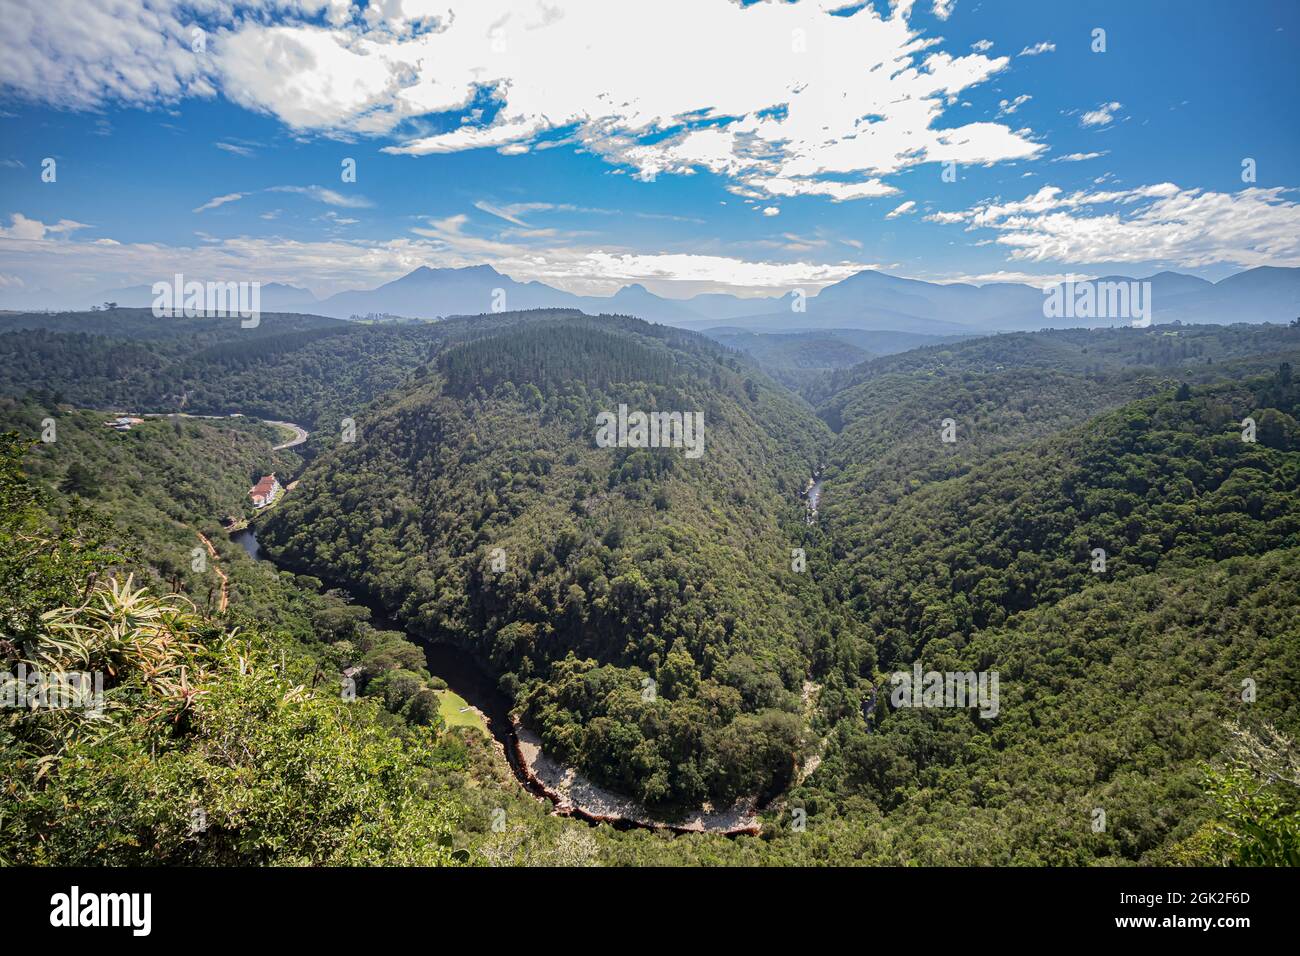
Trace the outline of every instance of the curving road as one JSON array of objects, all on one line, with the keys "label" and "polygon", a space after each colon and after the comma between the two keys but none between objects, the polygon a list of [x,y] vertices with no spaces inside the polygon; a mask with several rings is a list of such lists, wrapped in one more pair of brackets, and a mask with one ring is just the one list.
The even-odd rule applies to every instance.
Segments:
[{"label": "curving road", "polygon": [[[289,422],[264,419],[254,419],[270,425],[280,426],[290,430],[294,433],[294,437],[289,441],[272,446],[272,450],[280,450],[294,447],[302,444],[309,438],[309,432],[297,424]],[[146,418],[159,417],[172,417],[214,420],[223,420],[233,417],[250,417],[239,413],[220,415],[205,415],[186,413],[145,413],[138,413],[140,417]]]},{"label": "curving road", "polygon": [[309,438],[309,433],[299,425],[289,422],[266,420],[262,420],[268,424],[282,426],[291,430],[294,432],[294,436],[291,440],[281,444],[274,445],[272,450],[278,450],[291,448],[304,443]]}]

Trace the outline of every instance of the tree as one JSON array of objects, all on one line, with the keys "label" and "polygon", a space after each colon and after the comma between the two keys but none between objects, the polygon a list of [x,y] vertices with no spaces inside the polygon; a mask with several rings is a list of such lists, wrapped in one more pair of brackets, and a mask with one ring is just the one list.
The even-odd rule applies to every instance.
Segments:
[{"label": "tree", "polygon": [[1257,730],[1231,724],[1226,767],[1204,766],[1205,787],[1217,806],[1217,816],[1174,852],[1178,861],[1193,865],[1300,866],[1300,754],[1291,740],[1268,724]]},{"label": "tree", "polygon": [[85,465],[78,461],[70,465],[59,487],[64,494],[77,494],[87,498],[95,494],[97,487],[97,479],[94,473]]},{"label": "tree", "polygon": [[405,716],[410,723],[419,726],[430,726],[436,729],[442,729],[443,723],[440,713],[440,699],[437,693],[430,689],[426,688],[417,692],[410,700],[405,709]]},{"label": "tree", "polygon": [[[98,544],[99,526],[79,507],[68,507],[54,523],[20,467],[25,444],[15,434],[0,435],[0,670],[0,686],[22,667],[31,675],[98,674],[98,681],[70,706],[6,708],[0,712],[0,865],[260,865],[453,864],[452,839],[462,805],[445,791],[433,795],[423,782],[440,764],[429,734],[393,733],[391,719],[372,701],[343,702],[335,691],[309,691],[313,667],[298,642],[252,627],[229,630],[206,617],[181,595],[159,596],[127,577],[109,577],[108,569],[140,564],[138,557],[109,553]],[[63,679],[56,685],[70,695],[78,685]],[[105,707],[94,704],[101,687]]]}]

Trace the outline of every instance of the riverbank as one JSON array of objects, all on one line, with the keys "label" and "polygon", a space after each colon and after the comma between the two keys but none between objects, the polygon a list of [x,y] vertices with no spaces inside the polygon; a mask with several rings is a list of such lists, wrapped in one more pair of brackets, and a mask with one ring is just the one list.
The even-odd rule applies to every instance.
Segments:
[{"label": "riverbank", "polygon": [[[593,823],[683,833],[715,833],[728,836],[755,835],[761,832],[761,822],[753,801],[728,810],[697,810],[674,822],[658,819],[634,800],[598,787],[575,769],[545,756],[540,739],[516,720],[510,711],[510,703],[480,662],[465,650],[451,645],[430,642],[410,633],[373,601],[353,597],[356,602],[370,609],[374,625],[385,629],[402,630],[424,650],[428,671],[446,682],[448,687],[481,715],[502,756],[523,788],[535,797],[553,803],[556,813]],[[231,541],[240,545],[250,557],[283,567],[271,559],[261,547],[252,528],[241,528],[230,535]]]},{"label": "riverbank", "polygon": [[817,471],[810,479],[804,493],[807,513],[806,518],[808,524],[812,525],[817,521],[818,509],[824,482],[821,471]]},{"label": "riverbank", "polygon": [[729,810],[702,809],[694,811],[675,822],[662,821],[651,816],[634,800],[605,789],[590,781],[575,769],[551,759],[544,753],[540,738],[517,721],[512,719],[518,765],[535,791],[539,791],[555,805],[557,813],[582,819],[594,824],[606,823],[616,826],[634,826],[677,833],[713,833],[727,836],[758,835],[761,831],[761,822],[752,801],[744,802]]}]

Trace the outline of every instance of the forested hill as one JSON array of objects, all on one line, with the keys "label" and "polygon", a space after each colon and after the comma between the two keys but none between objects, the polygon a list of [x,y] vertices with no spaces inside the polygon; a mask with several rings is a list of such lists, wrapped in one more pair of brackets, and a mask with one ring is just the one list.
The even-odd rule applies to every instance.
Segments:
[{"label": "forested hill", "polygon": [[1218,365],[1231,360],[1254,359],[1256,372],[1276,363],[1282,353],[1300,352],[1300,325],[1242,324],[1228,325],[1155,325],[1144,328],[1130,327],[1050,330],[967,338],[872,359],[846,369],[836,370],[804,391],[812,401],[828,403],[858,383],[893,374],[986,373],[1007,369],[1040,369],[1119,379],[1154,375],[1174,376],[1187,381],[1210,380],[1218,376]]},{"label": "forested hill", "polygon": [[[420,325],[346,325],[305,317],[265,317],[260,332],[204,320],[151,328],[148,315],[99,315],[91,332],[57,317],[53,329],[0,331],[8,417],[28,439],[49,414],[69,440],[29,454],[30,470],[45,486],[131,522],[169,554],[203,513],[237,493],[243,471],[266,466],[262,426],[157,422],[120,436],[54,399],[106,407],[166,403],[294,420],[314,429],[302,482],[260,523],[259,538],[289,574],[221,549],[235,599],[228,620],[287,637],[322,669],[357,665],[377,723],[403,734],[433,724],[433,679],[402,635],[370,626],[365,611],[319,589],[321,579],[384,607],[416,637],[454,643],[476,654],[553,757],[669,816],[681,808],[769,798],[760,840],[596,832],[589,853],[614,862],[1074,863],[1275,861],[1294,858],[1300,795],[1274,772],[1300,728],[1300,394],[1300,329],[1269,325],[1030,332],[921,347],[826,375],[784,376],[819,403],[814,408],[741,353],[702,336],[629,318],[552,310],[467,317]],[[1001,674],[999,713],[892,705],[891,675],[916,667]],[[620,410],[703,415],[701,455],[682,447],[605,447],[597,421]],[[789,341],[766,359],[774,372],[830,358],[821,344]],[[548,817],[536,811],[512,853],[523,857]],[[812,474],[825,480],[812,522],[801,496]],[[151,499],[151,471],[165,472],[173,503]],[[476,780],[456,797],[491,804]],[[807,828],[793,830],[791,808],[807,811]],[[218,453],[187,467],[208,440]]]},{"label": "forested hill", "polygon": [[242,413],[267,418],[293,421],[313,430],[338,431],[339,420],[356,415],[367,403],[407,380],[411,373],[452,343],[467,341],[516,323],[575,313],[552,310],[496,314],[435,323],[373,324],[286,313],[264,313],[255,326],[245,327],[237,317],[155,317],[147,309],[118,309],[105,312],[0,315],[0,395],[29,396],[48,402],[140,412]]},{"label": "forested hill", "polygon": [[[1072,783],[1048,782],[1052,766],[1030,756],[1067,739],[1083,747],[1081,769],[1105,732],[1096,716],[1125,705],[1123,674],[1065,636],[1118,601],[1142,602],[1144,627],[1175,611],[1169,601],[1214,599],[1233,570],[1259,581],[1300,547],[1296,387],[1287,369],[1297,332],[1274,326],[1024,334],[934,347],[877,360],[819,410],[840,432],[833,435],[802,402],[723,348],[634,320],[568,316],[522,326],[442,352],[405,387],[372,405],[354,445],[336,445],[308,470],[300,491],[265,527],[262,538],[288,564],[364,588],[426,636],[474,648],[552,753],[601,782],[663,808],[791,789],[787,799],[818,806],[828,831],[868,852],[862,800],[882,814],[886,834],[921,833],[921,809],[1006,826],[1000,810],[949,776],[967,772],[992,789],[1000,772],[986,748],[1005,748],[1036,793],[1023,804],[1024,856],[993,840],[981,861],[1166,857],[1191,838],[1205,808],[1189,796],[1190,779],[1226,744],[1225,721],[1239,715],[1207,678],[1190,695],[1198,737],[1145,768],[1143,789],[1185,809],[1186,820],[1134,820],[1143,836],[1086,844],[1087,821],[1063,837],[1060,803],[1086,802],[1134,769],[1124,755]],[[923,659],[977,670],[1000,666],[1022,683],[1006,695],[1019,712],[990,723],[969,713],[864,708],[890,671]],[[696,462],[675,451],[598,448],[592,436],[597,413],[623,404],[650,409],[704,409],[708,452]],[[1242,665],[1282,682],[1280,662],[1295,654],[1295,633],[1257,621],[1230,646],[1216,646],[1197,621],[1184,622],[1188,641],[1224,681]],[[1102,700],[1051,709],[1051,728],[1023,711],[1045,691],[1028,631],[1071,659],[1067,692],[1082,694],[1089,674]],[[817,524],[802,523],[798,490],[823,461],[827,480]],[[1276,696],[1256,713],[1294,734],[1297,715]],[[1294,609],[1300,598],[1286,582],[1269,588],[1271,606]],[[1147,657],[1151,636],[1128,630],[1126,653]],[[1180,664],[1148,673],[1152,688],[1174,685]],[[815,754],[821,767],[802,784],[793,768]],[[1163,719],[1151,714],[1134,739],[1156,739]],[[942,418],[955,419],[957,442],[940,442]],[[807,550],[807,572],[792,571],[791,548]],[[1242,442],[1241,420],[1258,422],[1258,442]],[[1097,547],[1109,557],[1105,575],[1091,571]]]},{"label": "forested hill", "polygon": [[[893,464],[833,471],[822,512],[828,538],[824,554],[839,593],[873,636],[879,657],[877,683],[920,660],[926,669],[999,671],[1003,697],[996,721],[962,709],[876,709],[870,721],[843,720],[803,798],[852,808],[855,792],[886,811],[895,837],[919,841],[920,862],[1081,863],[1109,857],[1165,863],[1193,853],[1208,806],[1203,768],[1222,756],[1234,720],[1300,730],[1296,665],[1300,660],[1300,389],[1285,363],[1270,375],[1197,387],[1171,387],[1054,434],[1022,409],[1000,418],[1001,440],[963,451],[970,415],[957,414],[957,444],[941,445],[938,420],[926,422],[918,439],[884,419],[870,426]],[[1059,382],[1042,374],[1017,378],[1015,388],[1054,390]],[[1111,822],[1103,837],[1090,832],[1090,813],[1103,807]],[[979,389],[1008,388],[999,374],[979,379]],[[934,461],[965,454],[955,472]],[[1245,681],[1268,692],[1243,701]],[[1242,440],[1246,418],[1255,421],[1254,441]],[[1047,423],[1066,421],[1047,404]]]},{"label": "forested hill", "polygon": [[247,419],[151,418],[125,432],[106,428],[104,414],[54,405],[0,398],[0,433],[14,433],[31,443],[23,465],[32,481],[50,493],[50,506],[61,521],[83,508],[105,515],[112,530],[108,538],[120,552],[134,554],[142,560],[129,566],[141,582],[186,591],[200,603],[215,606],[220,582],[208,561],[195,567],[196,531],[219,540],[223,518],[249,518],[255,513],[247,492],[261,475],[276,472],[287,477],[299,468],[302,460],[291,450],[272,451],[272,446],[284,438],[277,428]]},{"label": "forested hill", "polygon": [[[425,382],[377,404],[359,424],[358,441],[329,451],[261,531],[263,543],[291,566],[364,587],[421,634],[466,645],[503,676],[502,683],[553,754],[653,806],[722,804],[786,786],[805,743],[801,687],[816,659],[854,653],[854,630],[838,611],[825,605],[812,575],[791,572],[791,552],[808,533],[799,496],[830,435],[807,407],[725,350],[699,336],[623,318],[557,319],[449,350],[426,374]],[[620,407],[703,415],[704,455],[688,458],[684,448],[597,447],[596,416]]]}]

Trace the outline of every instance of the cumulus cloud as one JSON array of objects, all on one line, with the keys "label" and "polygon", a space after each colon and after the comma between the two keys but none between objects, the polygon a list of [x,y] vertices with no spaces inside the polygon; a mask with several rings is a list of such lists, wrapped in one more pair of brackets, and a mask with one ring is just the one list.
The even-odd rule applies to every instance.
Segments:
[{"label": "cumulus cloud", "polygon": [[993,41],[986,39],[982,39],[971,44],[971,49],[976,52],[982,53],[986,52],[994,46]]},{"label": "cumulus cloud", "polygon": [[210,76],[210,60],[192,51],[194,20],[188,10],[216,4],[185,4],[168,0],[99,0],[93,4],[74,0],[43,0],[39,3],[4,3],[5,30],[0,31],[0,86],[27,98],[73,109],[93,109],[107,100],[136,104],[171,102],[187,96],[211,97],[216,91]]},{"label": "cumulus cloud", "polygon": [[998,116],[1009,115],[1015,113],[1019,108],[1033,98],[1027,94],[1021,94],[1010,100],[1004,99],[999,102]]},{"label": "cumulus cloud", "polygon": [[31,219],[16,211],[11,216],[11,225],[7,227],[0,227],[0,239],[8,239],[30,241],[44,241],[49,236],[54,236],[90,227],[86,224],[64,218],[53,224],[47,224],[35,219]]},{"label": "cumulus cloud", "polygon": [[886,215],[885,219],[893,219],[914,212],[916,205],[916,201],[908,200],[899,205]]},{"label": "cumulus cloud", "polygon": [[[921,162],[953,159],[986,163],[1033,155],[1043,147],[1000,124],[969,124],[941,130],[934,127],[952,96],[1004,69],[1009,61],[976,55],[956,57],[932,49],[937,40],[923,38],[908,25],[902,4],[886,19],[867,6],[848,16],[830,17],[824,8],[841,4],[765,4],[750,6],[670,0],[655,6],[618,7],[593,0],[572,0],[563,16],[537,29],[535,38],[509,18],[492,34],[499,11],[490,3],[466,12],[444,31],[411,42],[438,49],[430,60],[446,66],[441,101],[430,100],[434,90],[404,90],[403,96],[424,95],[423,105],[452,111],[490,87],[501,104],[493,119],[387,147],[390,152],[419,154],[489,147],[529,150],[555,130],[571,135],[590,150],[644,178],[706,170],[730,178],[745,195],[822,195],[838,201],[887,194],[893,190],[878,178]],[[739,61],[717,57],[714,38],[722,34],[771,54]],[[483,55],[478,34],[495,35],[506,51],[496,58]],[[699,27],[685,32],[675,26],[688,16]],[[615,39],[631,31],[639,38],[634,46]],[[578,75],[566,65],[576,58],[587,65]],[[665,73],[662,65],[670,57],[680,68]]]},{"label": "cumulus cloud", "polygon": [[1247,268],[1264,265],[1300,267],[1300,205],[1287,197],[1283,187],[1245,189],[1231,194],[1181,188],[1169,182],[1123,190],[1079,191],[1067,193],[1057,186],[1046,186],[1019,201],[982,203],[967,210],[932,214],[926,219],[944,224],[965,223],[969,230],[991,229],[997,231],[996,243],[1010,248],[1012,260],[1055,261],[1063,263],[1154,262],[1196,269],[1222,263]]},{"label": "cumulus cloud", "polygon": [[[1022,131],[996,123],[950,124],[943,115],[962,93],[1006,69],[1010,59],[976,52],[953,57],[909,22],[912,3],[896,2],[887,14],[868,3],[845,15],[842,0],[741,5],[730,0],[661,0],[653,4],[616,4],[603,0],[558,0],[533,5],[511,0],[387,0],[360,8],[339,0],[110,0],[86,8],[72,0],[44,0],[15,11],[0,43],[0,83],[26,97],[85,110],[109,101],[149,103],[216,94],[277,118],[295,130],[394,136],[391,152],[419,155],[488,148],[519,154],[567,140],[642,178],[707,171],[723,176],[738,189],[767,196],[819,195],[838,201],[892,193],[879,178],[930,161],[990,163],[1031,157],[1045,148]],[[718,37],[756,55],[739,58],[718,56]],[[951,13],[954,0],[935,0],[931,8],[941,20]],[[205,24],[204,49],[192,50],[197,22]],[[241,155],[248,146],[226,141],[219,147]]]},{"label": "cumulus cloud", "polygon": [[733,191],[756,198],[764,195],[784,197],[815,195],[825,196],[837,201],[884,196],[895,194],[900,190],[877,179],[848,183],[833,180],[817,181],[754,177],[746,181],[753,188],[735,187]]},{"label": "cumulus cloud", "polygon": [[1108,102],[1100,105],[1094,110],[1084,112],[1080,119],[1081,126],[1104,126],[1113,122],[1115,113],[1122,108],[1122,104],[1118,102]]},{"label": "cumulus cloud", "polygon": [[468,218],[462,214],[436,220],[414,230],[416,237],[379,241],[326,238],[310,242],[260,237],[215,238],[196,246],[171,246],[155,243],[106,244],[69,240],[39,243],[0,238],[0,270],[32,288],[53,288],[75,292],[148,283],[181,272],[198,276],[221,276],[234,280],[289,283],[307,286],[319,294],[378,286],[420,266],[459,267],[488,263],[518,281],[538,280],[577,294],[612,294],[619,286],[637,281],[660,293],[683,295],[717,291],[747,295],[781,293],[798,286],[812,291],[878,264],[850,261],[830,263],[776,262],[730,256],[527,243],[506,243],[469,234]]}]

